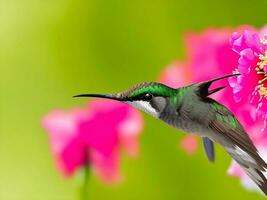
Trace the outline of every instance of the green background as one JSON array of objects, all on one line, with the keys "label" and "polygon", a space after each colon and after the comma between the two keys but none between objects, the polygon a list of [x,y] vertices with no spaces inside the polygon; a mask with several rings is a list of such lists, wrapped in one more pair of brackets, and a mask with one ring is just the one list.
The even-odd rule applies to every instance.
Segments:
[{"label": "green background", "polygon": [[[71,99],[72,95],[83,92],[95,91],[100,92],[116,92],[127,88],[133,84],[143,81],[157,80],[161,70],[172,61],[184,57],[184,48],[182,40],[183,33],[187,31],[201,31],[208,27],[237,26],[241,24],[248,24],[260,27],[265,24],[267,0],[241,1],[210,1],[140,0],[39,0],[0,0],[0,80],[1,84],[0,109],[0,200],[68,200],[75,199],[77,195],[77,181],[70,179],[66,180],[58,173],[49,150],[46,134],[40,127],[40,118],[53,108],[68,108],[85,105],[85,100]],[[261,194],[248,192],[242,188],[238,180],[225,175],[231,159],[218,145],[216,164],[208,163],[201,147],[194,156],[189,157],[177,147],[177,142],[182,135],[175,130],[145,114],[145,129],[140,139],[141,149],[139,158],[133,161],[123,154],[122,161],[122,169],[125,179],[120,185],[106,185],[93,176],[89,189],[91,199],[151,199],[155,200],[190,199],[265,199]]]}]

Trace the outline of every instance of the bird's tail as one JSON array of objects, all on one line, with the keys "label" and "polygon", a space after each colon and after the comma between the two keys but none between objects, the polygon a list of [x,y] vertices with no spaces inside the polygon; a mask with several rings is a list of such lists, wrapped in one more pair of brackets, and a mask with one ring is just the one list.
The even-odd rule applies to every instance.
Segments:
[{"label": "bird's tail", "polygon": [[231,147],[226,147],[226,150],[237,163],[243,168],[246,173],[253,181],[264,193],[266,196],[267,194],[267,181],[266,177],[267,173],[266,174],[267,165],[264,160],[260,157],[256,149],[252,151],[253,150],[248,151],[244,150],[237,146],[233,146]]}]

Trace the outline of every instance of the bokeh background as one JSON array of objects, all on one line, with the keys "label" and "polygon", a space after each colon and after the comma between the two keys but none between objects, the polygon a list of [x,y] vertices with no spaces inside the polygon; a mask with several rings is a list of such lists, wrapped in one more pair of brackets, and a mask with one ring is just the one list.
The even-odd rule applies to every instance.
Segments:
[{"label": "bokeh background", "polygon": [[[157,80],[162,69],[172,61],[184,57],[184,48],[182,40],[183,33],[187,31],[200,31],[208,27],[237,26],[245,23],[261,28],[266,22],[266,10],[267,2],[263,0],[245,1],[238,0],[234,1],[162,0],[61,0],[0,0],[0,81],[1,85],[0,106],[0,200],[7,200],[71,200],[77,197],[77,186],[75,178],[67,180],[59,174],[49,150],[48,139],[40,124],[40,118],[53,108],[66,108],[85,105],[87,100],[70,98],[75,94],[85,92],[114,92],[123,90],[138,82]],[[216,145],[217,159],[215,164],[209,164],[201,148],[191,158],[177,147],[177,142],[181,136],[179,132],[145,114],[145,129],[141,137],[140,157],[134,161],[123,155],[121,166],[125,178],[122,183],[115,185],[107,185],[92,176],[89,190],[91,199],[133,199],[152,199],[156,200],[169,199],[266,199],[258,193],[251,193],[243,189],[238,180],[225,175],[231,159],[220,147]]]}]

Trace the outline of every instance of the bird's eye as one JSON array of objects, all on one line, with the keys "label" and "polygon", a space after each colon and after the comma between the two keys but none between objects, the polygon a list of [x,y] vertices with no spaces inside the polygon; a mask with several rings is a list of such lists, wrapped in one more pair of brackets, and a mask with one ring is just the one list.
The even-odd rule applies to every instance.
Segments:
[{"label": "bird's eye", "polygon": [[149,93],[146,93],[143,98],[143,100],[148,101],[150,101],[153,97],[153,95]]}]

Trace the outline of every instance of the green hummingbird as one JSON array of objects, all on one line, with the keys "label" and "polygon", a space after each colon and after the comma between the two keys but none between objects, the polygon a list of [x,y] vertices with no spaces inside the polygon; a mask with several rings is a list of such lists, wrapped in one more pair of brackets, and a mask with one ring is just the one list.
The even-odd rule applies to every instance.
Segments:
[{"label": "green hummingbird", "polygon": [[193,133],[202,137],[205,151],[209,160],[214,162],[214,147],[213,142],[219,143],[234,160],[243,168],[246,173],[259,187],[267,196],[267,181],[265,175],[267,165],[264,160],[260,157],[256,148],[241,124],[229,109],[208,96],[221,90],[226,87],[225,86],[214,89],[210,89],[211,84],[216,81],[230,77],[240,75],[238,74],[229,75],[179,88],[172,88],[160,83],[154,82],[146,82],[138,84],[126,91],[114,94],[81,94],[73,97],[95,97],[115,100],[126,103],[159,119],[175,128],[186,132]]}]

